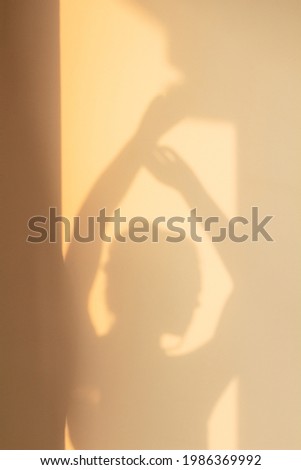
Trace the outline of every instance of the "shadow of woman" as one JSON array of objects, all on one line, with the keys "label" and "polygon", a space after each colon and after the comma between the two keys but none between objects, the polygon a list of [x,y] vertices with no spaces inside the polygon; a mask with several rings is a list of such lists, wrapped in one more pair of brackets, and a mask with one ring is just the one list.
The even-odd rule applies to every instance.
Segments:
[{"label": "shadow of woman", "polygon": [[[196,246],[188,239],[179,243],[172,243],[165,240],[166,236],[162,232],[160,243],[115,242],[111,245],[109,261],[106,267],[107,283],[107,302],[116,319],[116,325],[106,338],[97,338],[90,323],[87,309],[89,293],[98,268],[103,242],[96,241],[85,243],[72,242],[65,262],[76,293],[78,339],[78,364],[74,389],[68,416],[68,425],[72,442],[77,448],[138,449],[155,449],[206,448],[206,429],[208,418],[219,395],[234,374],[235,365],[233,347],[229,347],[230,337],[218,348],[215,340],[193,353],[182,356],[171,355],[159,343],[168,335],[177,335],[179,341],[184,336],[198,303],[201,285]],[[167,98],[156,98],[147,111],[134,137],[116,159],[99,178],[80,212],[81,233],[88,231],[88,216],[96,215],[100,206],[106,208],[107,214],[111,214],[129,188],[142,163],[158,180],[177,189],[190,205],[200,201],[210,215],[217,208],[191,170],[172,151],[158,148],[156,144],[161,134],[171,127],[182,113],[177,114]],[[231,254],[227,241],[223,250],[229,258]],[[102,236],[105,229],[101,227]]]},{"label": "shadow of woman", "polygon": [[[210,411],[231,378],[238,374],[240,382],[239,413],[239,448],[298,448],[298,430],[296,416],[300,411],[295,375],[297,342],[293,332],[284,336],[283,332],[294,331],[297,317],[295,243],[287,244],[286,224],[280,222],[294,216],[294,205],[287,187],[296,187],[296,159],[291,158],[288,164],[283,165],[283,155],[295,156],[298,131],[296,110],[293,105],[296,97],[296,78],[288,92],[285,77],[299,77],[292,52],[296,50],[296,24],[287,12],[278,9],[271,22],[269,13],[274,7],[271,1],[257,2],[250,8],[235,0],[226,3],[197,1],[178,2],[147,0],[138,3],[160,19],[167,32],[169,61],[183,73],[182,82],[172,88],[165,97],[156,99],[147,111],[137,132],[114,162],[99,179],[81,210],[81,220],[98,213],[100,205],[111,215],[129,189],[141,165],[145,165],[164,184],[170,185],[180,193],[190,208],[198,207],[203,217],[218,216],[223,227],[228,225],[226,218],[204,189],[191,170],[171,151],[157,148],[160,137],[185,117],[219,119],[233,122],[237,128],[239,149],[238,172],[238,207],[240,215],[248,217],[251,206],[260,201],[262,209],[277,214],[279,222],[275,225],[278,245],[223,242],[215,245],[233,280],[235,289],[224,310],[213,340],[194,354],[174,361],[189,384],[188,390],[197,390],[203,430]],[[67,259],[67,265],[74,283],[77,300],[77,323],[83,341],[78,348],[87,377],[93,377],[96,352],[100,347],[87,316],[87,300],[96,271],[102,247],[100,243],[80,245],[72,242]],[[119,409],[125,416],[124,424],[116,417],[112,429],[109,425],[109,410],[99,416],[103,422],[103,436],[108,426],[108,439],[102,438],[108,448],[130,445],[129,436],[127,407],[125,401]],[[160,430],[153,428],[152,442],[146,442],[147,425],[141,430],[143,420],[139,420],[142,404],[150,405],[143,394],[151,387],[142,373],[148,387],[142,389],[139,401],[131,385],[129,396],[136,397],[136,411],[133,426],[136,442],[133,437],[130,444],[150,448],[158,446]],[[90,440],[100,432],[97,424],[93,431],[80,431],[82,416],[73,410],[69,417],[71,433],[75,442],[90,447]],[[103,366],[104,371],[112,370],[120,362],[130,360],[130,354],[123,356],[117,345],[118,329],[116,325],[116,340],[107,339],[113,367]],[[180,444],[178,440],[160,442],[163,448],[193,447],[196,441],[183,441],[183,430]],[[108,386],[118,404],[119,387],[125,380]],[[164,369],[164,358],[158,367],[160,374],[149,373],[155,383]],[[199,447],[206,447],[205,430],[200,432]],[[291,295],[282,296],[283,285],[288,285]],[[279,267],[289,263],[283,260],[290,260],[288,271],[279,272]],[[195,388],[189,382],[195,375],[194,370],[198,370]],[[282,40],[275,59],[275,46],[281,36]],[[92,393],[93,399],[101,403],[102,392],[98,397]],[[134,297],[135,285],[127,290]],[[279,60],[289,73],[284,75]],[[112,434],[119,436],[115,446]],[[119,322],[121,309],[115,310]],[[169,383],[175,383],[171,372]],[[162,423],[159,418],[161,429],[168,430]],[[257,26],[254,42],[254,21]],[[134,337],[143,337],[143,331]]]}]

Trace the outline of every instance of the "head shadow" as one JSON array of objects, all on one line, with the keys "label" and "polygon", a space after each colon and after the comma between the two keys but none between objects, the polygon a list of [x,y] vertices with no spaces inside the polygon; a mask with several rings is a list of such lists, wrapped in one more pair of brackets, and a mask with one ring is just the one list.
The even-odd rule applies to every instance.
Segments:
[{"label": "head shadow", "polygon": [[167,242],[165,231],[159,231],[159,243],[148,241],[141,243],[130,242],[124,243],[113,241],[105,268],[106,274],[106,303],[115,317],[115,323],[109,334],[99,340],[94,359],[98,365],[97,369],[93,368],[91,383],[79,387],[74,397],[68,420],[72,440],[77,448],[136,449],[176,449],[181,445],[192,449],[205,444],[206,429],[205,410],[208,403],[202,400],[201,380],[197,375],[197,362],[195,356],[170,356],[167,351],[177,344],[162,345],[162,336],[168,335],[182,341],[200,300],[201,278],[198,252],[193,242],[188,238],[178,243]]},{"label": "head shadow", "polygon": [[123,335],[142,336],[146,342],[167,333],[182,336],[184,335],[191,321],[193,312],[198,305],[201,288],[201,276],[198,255],[196,248],[191,240],[186,239],[178,243],[166,241],[167,233],[161,230],[159,234],[159,242],[147,241],[140,243],[129,241],[122,243],[115,241],[110,248],[109,259],[105,267],[107,281],[106,292],[106,301],[109,308],[115,317],[115,330],[121,330]]}]

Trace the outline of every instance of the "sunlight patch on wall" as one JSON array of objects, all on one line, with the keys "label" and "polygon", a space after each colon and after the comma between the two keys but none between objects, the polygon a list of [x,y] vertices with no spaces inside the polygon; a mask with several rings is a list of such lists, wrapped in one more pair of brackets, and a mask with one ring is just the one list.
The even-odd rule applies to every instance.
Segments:
[{"label": "sunlight patch on wall", "polygon": [[232,449],[234,450],[238,448],[238,398],[239,384],[238,379],[233,379],[223,393],[216,405],[209,419],[208,428],[208,449]]},{"label": "sunlight patch on wall", "polygon": [[[180,74],[168,63],[165,52],[166,40],[162,29],[140,12],[136,14],[134,8],[128,9],[124,3],[113,0],[62,0],[61,5],[61,85],[62,107],[62,202],[63,214],[69,218],[77,215],[93,184],[97,178],[131,137],[152,100],[181,78]],[[229,122],[186,118],[160,138],[158,145],[168,146],[192,168],[204,189],[214,201],[219,210],[229,217],[236,214],[236,176],[237,138],[235,126]],[[160,343],[167,355],[187,355],[212,339],[222,314],[224,306],[233,288],[233,282],[215,247],[207,241],[197,246],[198,259],[202,280],[202,289],[190,325],[182,338],[167,336],[159,338]],[[140,214],[150,220],[158,216],[188,216],[190,209],[185,202],[182,194],[159,183],[146,169],[142,168],[120,206],[121,212],[129,218]],[[110,244],[105,244],[97,273],[88,300],[89,317],[97,337],[109,335],[114,323],[114,313],[109,310],[106,300],[106,281],[105,267],[110,255]],[[236,431],[236,417],[237,385],[235,381],[226,391],[212,415],[209,426],[210,445],[220,442],[220,429],[225,430],[225,422],[229,428],[226,433],[232,448]],[[66,431],[66,449],[73,449],[67,426]],[[68,249],[67,243],[63,248],[64,255]],[[189,233],[189,225],[185,223],[184,227]],[[223,446],[227,445],[223,434]]]}]

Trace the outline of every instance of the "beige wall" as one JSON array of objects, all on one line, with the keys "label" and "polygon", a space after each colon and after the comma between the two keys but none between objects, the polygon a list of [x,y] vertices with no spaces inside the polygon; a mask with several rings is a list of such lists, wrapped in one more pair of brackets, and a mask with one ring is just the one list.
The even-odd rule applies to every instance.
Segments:
[{"label": "beige wall", "polygon": [[[295,449],[300,447],[300,347],[298,235],[300,228],[299,212],[300,98],[300,3],[296,0],[215,1],[177,0],[95,0],[27,1],[1,2],[4,72],[3,79],[3,171],[1,179],[3,226],[1,246],[5,268],[1,272],[1,366],[4,376],[0,399],[1,423],[1,448],[63,448],[77,448],[111,449],[118,448],[188,448]],[[87,216],[95,216],[102,206],[113,212],[118,206],[126,217],[186,216],[194,206],[201,215],[250,215],[250,206],[259,206],[260,214],[274,214],[270,229],[275,241],[243,244],[203,242],[126,244],[78,243],[27,245],[27,218],[37,214],[47,215],[49,206],[56,206],[66,217],[81,216],[83,234]],[[164,152],[173,157],[163,166]]]},{"label": "beige wall", "polygon": [[[150,346],[139,349],[134,338],[140,337],[147,343],[149,324],[131,315],[132,309],[161,309],[163,326],[170,299],[179,298],[170,279],[158,271],[151,280],[154,291],[159,282],[165,285],[160,305],[153,303],[151,292],[145,293],[137,282],[125,283],[118,271],[126,269],[133,280],[139,267],[115,266],[114,277],[107,272],[113,252],[110,246],[104,246],[88,293],[83,295],[88,335],[83,334],[79,346],[83,352],[87,349],[86,339],[94,335],[97,346],[89,358],[89,372],[96,380],[85,384],[79,370],[67,428],[69,446],[82,447],[158,447],[157,434],[163,448],[197,447],[226,448],[297,448],[299,438],[297,424],[299,415],[297,367],[298,345],[296,238],[297,165],[300,146],[298,131],[300,116],[298,85],[300,58],[298,53],[300,9],[297,2],[215,2],[103,1],[65,1],[61,2],[62,124],[63,205],[65,214],[75,215],[89,195],[90,188],[130,138],[154,97],[163,93],[170,109],[181,110],[178,122],[165,128],[156,144],[167,145],[182,157],[199,179],[205,195],[198,205],[201,213],[209,196],[226,216],[249,213],[251,205],[258,205],[261,212],[276,215],[272,226],[275,243],[233,245],[225,254],[208,243],[194,247],[203,287],[196,294],[198,305],[191,306],[191,319],[177,340],[160,333],[157,350]],[[127,216],[144,215],[151,219],[158,215],[182,215],[188,210],[183,191],[168,189],[142,168],[126,190],[119,205]],[[160,372],[162,376],[161,395],[169,393],[175,416],[181,416],[177,407],[181,406],[187,415],[187,429],[179,432],[175,429],[154,384],[160,389]],[[123,299],[124,291],[141,301],[120,306],[109,301],[105,291],[110,289]],[[193,271],[182,281],[183,297],[193,282]],[[140,432],[135,413],[145,416],[146,429]],[[133,374],[127,378],[117,378],[121,367]],[[160,426],[167,415],[171,425],[164,425],[160,437]],[[141,372],[139,354],[143,355],[146,369]],[[174,380],[173,367],[182,375],[182,380]],[[121,313],[129,317],[123,331]],[[168,256],[164,247],[153,256]],[[164,119],[157,113],[151,126]],[[151,415],[157,417],[158,429],[152,424]],[[152,356],[158,372],[148,362]],[[137,363],[136,369],[129,368],[129,361]],[[153,269],[147,261],[143,272]],[[116,429],[124,426],[127,437]],[[80,298],[80,274],[76,282]],[[148,376],[152,378],[148,386],[143,383]],[[136,346],[128,347],[129,336]],[[161,361],[154,359],[160,350]],[[170,381],[162,379],[167,372]]]},{"label": "beige wall", "polygon": [[[226,253],[207,243],[194,247],[203,286],[197,293],[198,305],[192,308],[191,320],[178,339],[163,335],[157,340],[163,363],[155,363],[163,375],[176,363],[183,380],[173,382],[173,388],[162,379],[161,394],[171,393],[170,400],[175,416],[179,405],[187,412],[187,429],[180,432],[165,424],[160,432],[166,411],[151,382],[146,386],[141,383],[149,377],[160,386],[160,372],[156,374],[151,366],[139,375],[139,347],[129,352],[126,335],[147,339],[148,321],[127,328],[121,334],[121,308],[109,302],[105,292],[113,282],[114,296],[142,296],[144,302],[129,303],[122,308],[129,322],[134,321],[129,310],[152,304],[151,293],[146,294],[135,281],[123,287],[124,281],[116,273],[125,268],[135,280],[135,268],[116,266],[115,278],[110,276],[106,267],[113,255],[110,246],[104,246],[88,294],[84,300],[87,328],[98,345],[90,358],[90,374],[96,377],[93,384],[83,385],[80,371],[69,417],[68,445],[78,447],[158,446],[158,435],[163,448],[200,447],[223,448],[298,448],[300,436],[297,425],[300,412],[298,393],[300,386],[297,370],[299,320],[297,287],[298,269],[296,261],[297,237],[297,174],[299,150],[300,98],[298,91],[300,72],[300,8],[298,2],[259,2],[129,1],[63,1],[61,5],[62,125],[63,206],[65,214],[75,215],[91,196],[90,188],[132,136],[155,96],[165,94],[167,106],[181,114],[177,122],[164,128],[164,108],[153,117],[153,127],[160,121],[164,129],[156,144],[169,146],[192,168],[204,191],[204,199],[197,202],[201,214],[208,197],[225,216],[249,214],[251,206],[258,205],[262,214],[275,214],[272,229],[275,243],[248,243],[227,248]],[[158,215],[179,215],[188,213],[184,192],[162,184],[143,167],[128,187],[118,205],[127,216],[144,215],[151,220]],[[167,299],[178,297],[171,280],[158,272],[152,280],[154,290],[159,282],[164,284],[160,308],[164,317],[169,304]],[[122,367],[129,371],[128,361],[137,362],[130,378],[116,378]],[[145,416],[145,427],[141,432],[132,412]],[[192,282],[192,273],[183,280],[183,297]],[[155,351],[140,349],[145,355],[145,365]],[[85,351],[87,339],[83,333],[79,348]],[[191,375],[195,377],[194,390],[189,392]],[[151,415],[158,417],[158,429],[152,424]],[[123,426],[128,437],[116,429]],[[79,274],[77,289],[82,288]],[[132,399],[139,395],[139,405]],[[152,269],[147,263],[144,273]]]}]

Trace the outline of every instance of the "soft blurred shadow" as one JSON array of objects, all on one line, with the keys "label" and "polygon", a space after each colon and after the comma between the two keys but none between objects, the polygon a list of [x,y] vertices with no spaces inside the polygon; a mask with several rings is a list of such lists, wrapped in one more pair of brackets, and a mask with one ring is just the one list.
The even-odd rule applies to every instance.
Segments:
[{"label": "soft blurred shadow", "polygon": [[[189,272],[181,290],[177,287],[182,276],[174,262],[168,276],[161,268],[162,259],[169,260],[166,246],[149,247],[129,246],[123,252],[114,244],[107,269],[109,302],[116,316],[116,327],[107,338],[97,341],[87,314],[88,295],[98,266],[101,248],[100,243],[82,246],[73,243],[68,253],[67,263],[78,303],[76,322],[79,334],[77,379],[68,419],[71,436],[76,446],[83,448],[206,448],[206,423],[217,399],[234,375],[239,379],[239,448],[269,449],[300,448],[300,379],[297,375],[300,331],[298,289],[297,281],[299,273],[296,252],[300,220],[297,215],[299,152],[300,96],[298,90],[300,79],[300,4],[294,0],[276,4],[270,0],[248,3],[231,0],[226,2],[135,0],[128,2],[154,16],[165,27],[169,61],[180,70],[183,78],[180,84],[171,88],[164,99],[155,100],[146,112],[138,131],[93,188],[80,214],[84,219],[89,215],[96,215],[99,208],[106,207],[111,214],[129,189],[142,163],[162,182],[162,169],[153,167],[160,137],[185,117],[229,120],[236,125],[238,136],[238,215],[249,216],[251,206],[258,205],[262,214],[275,214],[272,231],[275,243],[216,244],[217,249],[234,281],[234,292],[224,310],[216,335],[210,343],[192,355],[174,358],[167,357],[157,345],[161,334],[174,326],[177,317],[185,325],[184,312],[191,315],[197,291],[197,274],[189,260],[193,249],[189,244],[177,247],[183,268]],[[191,207],[197,207],[202,216],[223,215],[190,171],[179,164],[164,181],[180,193]],[[141,274],[141,259],[147,259]],[[183,333],[183,325],[177,332]]]},{"label": "soft blurred shadow", "polygon": [[166,29],[168,40],[168,57],[183,73],[183,84],[173,91],[175,103],[190,115],[207,118],[231,120],[237,126],[238,142],[238,206],[240,214],[247,214],[251,205],[258,205],[263,213],[275,214],[273,226],[275,244],[246,244],[236,250],[236,254],[228,258],[226,266],[233,275],[236,289],[232,300],[226,309],[215,340],[226,347],[227,342],[239,337],[239,348],[236,352],[240,357],[239,447],[244,448],[300,448],[300,377],[297,378],[300,330],[298,288],[299,271],[296,254],[300,224],[296,202],[300,198],[298,181],[300,146],[299,132],[300,118],[300,96],[298,89],[301,69],[299,48],[300,38],[300,3],[294,0],[285,3],[268,0],[247,3],[234,0],[224,2],[186,1],[170,1],[148,0],[134,3],[156,18]]},{"label": "soft blurred shadow", "polygon": [[1,127],[1,279],[0,312],[1,331],[0,444],[1,449],[64,449],[64,427],[70,382],[72,322],[68,314],[72,310],[65,279],[60,244],[33,245],[25,242],[28,234],[27,223],[31,216],[41,214],[47,215],[49,206],[60,207],[60,114],[59,53],[59,2],[54,0],[2,1],[1,2],[1,112],[2,116]]}]

